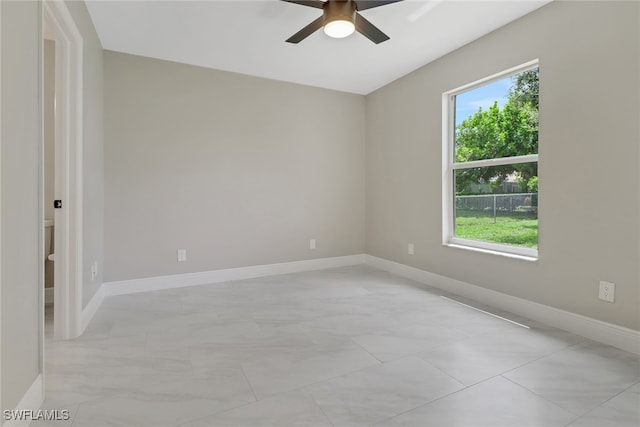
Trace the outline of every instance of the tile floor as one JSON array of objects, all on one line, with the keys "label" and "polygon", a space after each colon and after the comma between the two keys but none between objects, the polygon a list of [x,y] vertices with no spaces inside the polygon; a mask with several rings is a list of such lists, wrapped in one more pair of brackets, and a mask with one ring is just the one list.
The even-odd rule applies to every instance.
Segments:
[{"label": "tile floor", "polygon": [[107,298],[84,335],[72,341],[51,341],[51,317],[47,313],[46,368],[46,398],[43,408],[70,410],[69,422],[35,422],[31,425],[75,426],[182,427],[227,426],[248,427],[325,426],[348,427],[364,426],[393,427],[407,426],[576,427],[640,426],[640,357],[506,312],[492,312],[529,326],[530,330],[441,298],[442,292],[369,267],[359,266]]}]

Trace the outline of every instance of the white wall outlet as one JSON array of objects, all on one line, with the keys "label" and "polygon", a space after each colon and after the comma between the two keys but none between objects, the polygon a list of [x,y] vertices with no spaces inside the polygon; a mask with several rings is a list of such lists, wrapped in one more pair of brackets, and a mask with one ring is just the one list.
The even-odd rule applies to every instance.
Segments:
[{"label": "white wall outlet", "polygon": [[415,253],[415,247],[413,243],[409,243],[408,246],[408,254],[410,255],[414,255]]},{"label": "white wall outlet", "polygon": [[98,262],[96,261],[95,260],[91,267],[91,279],[92,281],[96,279],[98,274]]},{"label": "white wall outlet", "polygon": [[311,250],[315,250],[316,248],[316,239],[310,239],[309,245],[309,249]]},{"label": "white wall outlet", "polygon": [[177,261],[180,262],[186,261],[187,257],[187,253],[186,249],[178,249],[177,252]]},{"label": "white wall outlet", "polygon": [[605,301],[613,303],[615,298],[615,284],[610,282],[600,281],[599,286],[599,296],[598,294],[599,299]]}]

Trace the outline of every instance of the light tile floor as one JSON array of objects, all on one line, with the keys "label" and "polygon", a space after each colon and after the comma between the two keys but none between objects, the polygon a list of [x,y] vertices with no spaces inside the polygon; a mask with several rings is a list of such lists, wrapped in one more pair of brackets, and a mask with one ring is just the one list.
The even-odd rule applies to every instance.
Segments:
[{"label": "light tile floor", "polygon": [[322,426],[433,427],[459,426],[640,427],[640,357],[545,325],[473,303],[477,306],[531,327],[526,329],[441,298],[442,292],[366,266],[359,266],[147,293],[108,297],[83,336],[71,341],[51,341],[51,313],[47,312],[46,369],[46,398],[43,409],[69,409],[72,418],[67,422],[33,422],[35,426],[97,427],[102,426],[152,427],[223,426],[250,427]]}]

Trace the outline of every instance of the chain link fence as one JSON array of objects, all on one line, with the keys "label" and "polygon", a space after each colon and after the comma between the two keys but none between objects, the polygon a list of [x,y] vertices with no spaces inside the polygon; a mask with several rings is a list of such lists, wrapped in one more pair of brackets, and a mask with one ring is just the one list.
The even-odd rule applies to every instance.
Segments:
[{"label": "chain link fence", "polygon": [[468,195],[456,196],[456,216],[474,216],[493,217],[495,223],[497,218],[502,216],[509,217],[520,217],[529,219],[533,219],[537,218],[538,203],[538,193],[513,193],[511,194],[498,194]]}]

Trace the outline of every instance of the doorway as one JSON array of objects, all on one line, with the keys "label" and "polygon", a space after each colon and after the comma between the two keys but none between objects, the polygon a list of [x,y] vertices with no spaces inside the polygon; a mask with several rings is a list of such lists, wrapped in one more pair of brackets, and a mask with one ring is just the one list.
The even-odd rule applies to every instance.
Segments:
[{"label": "doorway", "polygon": [[[53,339],[72,339],[82,332],[81,316],[82,312],[82,101],[82,37],[64,2],[45,0],[43,4],[43,60],[47,49],[53,49],[53,77],[44,75],[43,95],[53,91],[54,96],[51,128],[53,143],[53,184],[47,182],[45,162],[46,158],[45,135],[43,141],[41,200],[58,200],[60,204],[59,208],[44,207],[42,215],[44,229],[46,219],[53,220],[51,250],[54,254],[53,261]],[[53,190],[53,194],[47,194],[47,183]],[[54,88],[46,88],[47,83],[54,84]],[[47,107],[43,96],[43,110]]]}]

